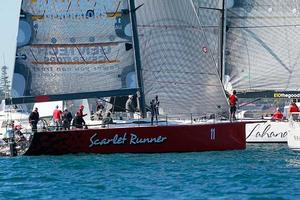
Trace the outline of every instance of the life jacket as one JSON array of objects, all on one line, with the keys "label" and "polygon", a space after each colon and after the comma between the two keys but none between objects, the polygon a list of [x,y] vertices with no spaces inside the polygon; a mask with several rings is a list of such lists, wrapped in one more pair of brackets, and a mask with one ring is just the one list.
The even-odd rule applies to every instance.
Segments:
[{"label": "life jacket", "polygon": [[237,97],[235,95],[231,95],[229,98],[229,102],[230,106],[235,106],[237,101]]},{"label": "life jacket", "polygon": [[299,109],[297,105],[295,104],[291,104],[289,107],[289,112],[299,112]]},{"label": "life jacket", "polygon": [[55,109],[53,113],[53,119],[56,120],[60,120],[61,118],[61,114],[62,114],[61,110],[57,109]]},{"label": "life jacket", "polygon": [[272,119],[279,120],[283,119],[283,114],[279,111],[277,111],[273,114]]}]

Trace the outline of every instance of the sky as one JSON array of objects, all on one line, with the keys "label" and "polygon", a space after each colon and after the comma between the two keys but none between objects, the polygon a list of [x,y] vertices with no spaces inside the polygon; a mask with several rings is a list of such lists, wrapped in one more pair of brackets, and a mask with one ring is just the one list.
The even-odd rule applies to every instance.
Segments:
[{"label": "sky", "polygon": [[19,20],[19,16],[20,10],[21,0],[0,0],[0,67],[1,67],[5,64],[8,68],[9,69],[8,73],[11,81],[15,60],[17,35]]}]

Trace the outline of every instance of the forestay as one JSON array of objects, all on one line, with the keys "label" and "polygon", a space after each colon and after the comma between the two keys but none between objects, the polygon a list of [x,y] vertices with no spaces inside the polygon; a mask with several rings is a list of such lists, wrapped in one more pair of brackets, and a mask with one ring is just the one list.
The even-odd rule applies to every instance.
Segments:
[{"label": "forestay", "polygon": [[221,10],[213,10],[200,7],[218,8],[221,4],[216,1],[168,0],[136,0],[136,7],[143,5],[136,11],[137,17],[142,67],[142,74],[144,82],[144,87],[147,105],[155,95],[159,96],[161,108],[164,114],[172,115],[196,113],[201,114],[221,112],[227,112],[228,107],[226,99],[217,69],[219,68],[220,62],[221,14]]},{"label": "forestay", "polygon": [[240,0],[230,0],[230,7],[227,12],[228,16],[227,28],[226,55],[226,71],[233,88],[239,91],[257,91],[274,90],[285,91],[298,90],[300,86],[299,78],[300,74],[300,67],[299,63],[300,55],[300,17],[300,1],[296,0]]}]

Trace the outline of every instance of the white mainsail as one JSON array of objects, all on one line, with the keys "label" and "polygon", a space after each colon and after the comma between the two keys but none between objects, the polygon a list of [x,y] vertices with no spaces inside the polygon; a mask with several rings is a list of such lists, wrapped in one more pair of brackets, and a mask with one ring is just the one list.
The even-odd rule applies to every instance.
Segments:
[{"label": "white mainsail", "polygon": [[165,114],[171,115],[180,114],[198,113],[200,114],[222,112],[228,112],[228,106],[217,69],[219,65],[219,60],[221,51],[219,51],[219,44],[221,24],[220,11],[217,12],[206,9],[201,9],[198,3],[200,2],[208,7],[212,5],[211,2],[218,2],[216,1],[202,1],[180,0],[136,0],[137,7],[143,4],[136,12],[138,26],[142,67],[142,71],[144,82],[145,95],[147,104],[158,94],[161,107]]},{"label": "white mainsail", "polygon": [[300,72],[300,51],[299,47],[300,43],[300,1],[272,0],[248,0],[246,1],[233,1],[232,8],[228,9],[227,24],[226,59],[226,73],[233,88],[239,91],[264,91],[269,90],[292,91],[299,90],[300,84],[299,80]]},{"label": "white mainsail", "polygon": [[222,0],[208,0],[204,1],[200,0],[193,0],[200,24],[205,32],[205,37],[207,41],[207,46],[209,49],[209,53],[215,63],[218,70],[220,76],[223,76],[222,62],[222,58],[221,54],[222,50],[222,45],[223,41],[222,40],[223,32],[222,25],[223,3],[226,3]]},{"label": "white mainsail", "polygon": [[27,30],[28,43],[19,44],[17,52],[18,58],[16,61],[15,74],[20,74],[25,77],[26,83],[26,87],[24,93],[25,96],[32,96],[83,93],[90,92],[126,89],[137,86],[132,84],[128,86],[125,80],[128,73],[135,72],[133,56],[133,49],[126,48],[126,45],[132,43],[129,15],[123,11],[128,9],[128,5],[126,0],[76,1],[61,1],[49,0],[47,1],[23,1],[22,8],[22,12],[23,18],[20,19],[23,25],[22,29]]},{"label": "white mainsail", "polygon": [[[80,94],[82,98],[88,98],[81,94],[88,92],[108,91],[134,88],[138,90],[137,81],[127,81],[136,77],[137,72],[134,65],[134,52],[132,46],[132,36],[130,16],[130,12],[135,12],[137,20],[138,37],[140,44],[142,80],[147,104],[158,94],[160,102],[160,108],[164,114],[173,115],[196,113],[196,114],[219,113],[228,113],[228,105],[220,77],[219,71],[221,67],[222,9],[222,1],[208,0],[203,1],[193,0],[135,0],[136,10],[129,9],[127,0],[71,1],[49,1],[24,1],[22,5],[23,23],[29,37],[26,43],[19,44],[17,52],[18,57],[14,74],[24,75],[26,82],[24,96],[36,96]],[[61,95],[52,100],[65,100]]]}]

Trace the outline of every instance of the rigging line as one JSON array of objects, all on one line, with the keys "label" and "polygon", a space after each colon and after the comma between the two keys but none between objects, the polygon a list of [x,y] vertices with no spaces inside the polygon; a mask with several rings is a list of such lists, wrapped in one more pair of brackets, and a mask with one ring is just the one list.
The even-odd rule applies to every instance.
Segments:
[{"label": "rigging line", "polygon": [[[190,3],[193,9],[196,16],[198,22],[201,28],[200,31],[202,31],[202,33],[204,36],[205,41],[207,46],[208,46],[209,42],[208,44],[208,40],[205,32],[202,28],[202,25],[197,12],[194,4],[192,0],[190,0]],[[213,61],[215,65],[216,71],[218,67],[218,65],[214,57],[215,56],[213,56],[211,51],[208,51],[209,54]]]},{"label": "rigging line", "polygon": [[[164,64],[166,63],[163,63],[163,65],[159,65],[159,70],[154,71],[150,70],[146,70],[142,68],[141,69],[141,73],[146,72],[151,72],[151,74],[154,78],[154,80],[159,80],[159,74],[163,69]],[[148,48],[147,47],[150,42],[150,38],[152,37],[152,31],[150,28],[149,39],[145,41],[144,47],[141,48],[141,49],[146,56],[146,53],[145,53]],[[156,81],[152,81],[151,84],[151,88],[149,88],[150,92],[154,87],[155,89],[155,83],[157,83]]]},{"label": "rigging line", "polygon": [[81,14],[83,14],[83,11],[81,6],[80,5],[80,0],[77,0],[77,6],[80,10]]},{"label": "rigging line", "polygon": [[30,51],[35,61],[38,62],[38,61],[33,52],[31,48],[29,48]]},{"label": "rigging line", "polygon": [[105,52],[103,46],[101,46],[101,49],[104,55],[108,62],[109,61],[110,61]]},{"label": "rigging line", "polygon": [[52,46],[52,50],[56,58],[58,63],[61,63],[58,59],[56,52],[55,52],[53,47]]},{"label": "rigging line", "polygon": [[116,60],[118,58],[120,51],[120,49],[118,49],[116,57]]},{"label": "rigging line", "polygon": [[46,58],[48,49],[46,47],[45,51],[44,58]]},{"label": "rigging line", "polygon": [[144,3],[138,6],[133,10],[130,12],[136,12],[136,10],[137,10],[144,5]]},{"label": "rigging line", "polygon": [[105,5],[103,5],[105,12],[106,14],[107,12],[107,10]]},{"label": "rigging line", "polygon": [[45,18],[45,14],[46,10],[45,8],[42,15],[43,17],[44,18]]},{"label": "rigging line", "polygon": [[95,0],[94,7],[95,8],[97,4],[97,1]]},{"label": "rigging line", "polygon": [[86,61],[83,56],[78,47],[76,45],[76,50],[77,48],[78,52],[80,55],[85,64],[87,64]]},{"label": "rigging line", "polygon": [[[205,31],[203,29],[203,25],[202,25],[198,15],[198,12],[197,14],[195,9],[195,12],[198,20],[198,24],[199,23],[201,28],[200,31],[202,31],[203,34],[205,39],[206,45],[209,46],[207,37]],[[216,61],[214,57],[215,56],[213,56],[211,51],[208,51],[208,52],[214,63],[217,69],[218,67],[217,62]]]},{"label": "rigging line", "polygon": [[80,0],[77,0],[77,7],[80,8],[80,2],[79,4]]},{"label": "rigging line", "polygon": [[122,1],[119,1],[116,9],[113,15],[111,16],[114,17],[115,17],[119,9],[121,2]]},{"label": "rigging line", "polygon": [[218,8],[206,7],[198,6],[198,8],[202,9],[213,10],[222,11],[222,9]]},{"label": "rigging line", "polygon": [[[206,27],[202,26],[200,27],[207,28],[219,28],[218,30],[220,33],[220,28],[219,29],[220,26],[221,25],[217,26],[212,26],[208,27],[210,26],[204,26]],[[217,46],[218,45],[214,46],[214,50],[215,52],[219,52],[217,48],[216,50]],[[200,13],[200,9],[204,7],[199,6],[198,9],[198,13]],[[219,48],[223,48],[221,46],[221,44]],[[221,11],[220,8],[219,11]],[[217,42],[220,43],[220,41]],[[219,36],[220,34],[219,32]],[[208,44],[208,41],[207,42]]]},{"label": "rigging line", "polygon": [[115,108],[115,106],[114,106],[116,103],[116,97],[114,97],[114,103],[112,107],[112,112],[114,112]]},{"label": "rigging line", "polygon": [[68,8],[67,9],[66,13],[68,13],[72,2],[72,0],[69,0]]},{"label": "rigging line", "polygon": [[240,106],[238,106],[239,109],[250,104],[255,102],[261,100],[261,98],[258,98],[249,102],[247,102],[244,104]]}]

